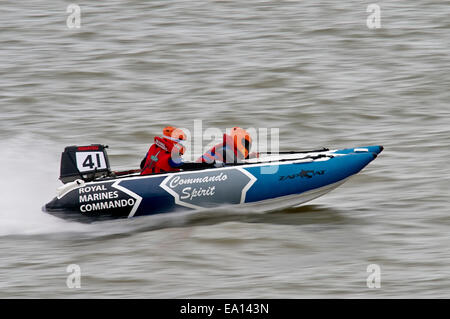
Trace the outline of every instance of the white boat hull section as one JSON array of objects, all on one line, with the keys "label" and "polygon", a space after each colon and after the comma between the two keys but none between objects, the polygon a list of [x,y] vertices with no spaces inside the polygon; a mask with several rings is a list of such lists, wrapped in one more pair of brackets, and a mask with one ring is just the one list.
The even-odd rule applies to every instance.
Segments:
[{"label": "white boat hull section", "polygon": [[[342,156],[345,154],[339,154],[333,153],[337,150],[330,150],[328,151],[322,151],[306,153],[281,154],[273,154],[269,155],[267,154],[263,154],[258,158],[248,159],[243,162],[248,164],[255,163],[265,163],[281,161],[286,161],[290,160],[295,161],[306,161],[304,162],[314,161],[310,158],[318,155],[331,156]],[[315,161],[324,161],[329,159],[327,157],[322,159],[315,159]]]},{"label": "white boat hull section", "polygon": [[287,208],[292,207],[296,207],[300,206],[305,203],[324,195],[338,187],[347,181],[350,178],[348,178],[332,184],[298,194],[290,195],[261,201],[253,203],[247,203],[240,206],[243,207],[259,210],[264,212],[278,210]]}]

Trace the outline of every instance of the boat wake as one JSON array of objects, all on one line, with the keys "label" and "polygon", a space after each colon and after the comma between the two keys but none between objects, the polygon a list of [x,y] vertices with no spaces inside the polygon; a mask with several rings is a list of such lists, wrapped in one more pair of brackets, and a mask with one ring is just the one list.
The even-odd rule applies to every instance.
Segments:
[{"label": "boat wake", "polygon": [[[2,179],[0,186],[1,199],[0,204],[0,236],[11,236],[60,235],[69,236],[74,235],[78,238],[86,238],[110,236],[155,230],[170,227],[181,227],[192,224],[200,224],[211,218],[210,222],[219,216],[228,216],[226,220],[240,214],[239,210],[233,209],[218,209],[206,211],[189,211],[169,214],[148,216],[127,220],[122,219],[88,224],[61,219],[46,213],[41,210],[46,199],[54,195],[55,189],[61,185],[54,173],[59,166],[59,150],[48,143],[44,145],[41,143],[39,148],[23,141],[30,140],[23,137],[7,143],[0,143],[3,155],[0,159],[0,172]],[[26,154],[32,154],[30,159]]]},{"label": "boat wake", "polygon": [[54,171],[58,166],[59,159],[52,155],[48,150],[49,145],[40,145],[40,149],[25,142],[25,137],[18,138],[0,144],[3,155],[0,159],[0,172],[2,179],[0,186],[1,199],[0,204],[0,236],[17,235],[30,235],[68,231],[77,231],[83,229],[80,225],[62,220],[47,214],[41,211],[44,199],[52,195],[59,183],[54,177]]}]

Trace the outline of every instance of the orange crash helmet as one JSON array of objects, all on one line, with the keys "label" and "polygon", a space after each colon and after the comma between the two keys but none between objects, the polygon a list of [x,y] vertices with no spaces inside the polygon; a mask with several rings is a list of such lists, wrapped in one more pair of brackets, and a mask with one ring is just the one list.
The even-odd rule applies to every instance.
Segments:
[{"label": "orange crash helmet", "polygon": [[163,129],[163,132],[164,138],[168,139],[174,142],[174,146],[178,149],[180,154],[183,155],[185,151],[185,147],[183,143],[186,139],[186,135],[183,130],[170,126],[168,126]]},{"label": "orange crash helmet", "polygon": [[235,150],[236,150],[244,156],[244,158],[247,158],[252,144],[252,140],[249,133],[245,130],[239,127],[235,127],[231,129],[231,132],[230,136],[231,136],[234,143]]}]

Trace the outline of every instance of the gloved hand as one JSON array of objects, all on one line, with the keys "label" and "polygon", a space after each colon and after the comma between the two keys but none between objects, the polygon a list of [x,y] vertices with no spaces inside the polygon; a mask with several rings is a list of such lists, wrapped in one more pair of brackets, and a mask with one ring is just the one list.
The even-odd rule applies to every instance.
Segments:
[{"label": "gloved hand", "polygon": [[253,152],[249,154],[248,159],[257,158],[261,157],[260,156],[260,153],[258,152]]},{"label": "gloved hand", "polygon": [[226,164],[222,162],[218,162],[214,161],[213,166],[216,168],[225,167],[226,165]]}]

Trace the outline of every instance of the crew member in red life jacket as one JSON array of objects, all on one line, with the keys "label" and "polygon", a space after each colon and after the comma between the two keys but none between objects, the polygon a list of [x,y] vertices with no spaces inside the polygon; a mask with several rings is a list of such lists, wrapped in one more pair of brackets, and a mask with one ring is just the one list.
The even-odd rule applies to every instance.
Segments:
[{"label": "crew member in red life jacket", "polygon": [[231,129],[230,135],[224,133],[222,143],[218,144],[202,155],[196,162],[211,163],[215,161],[225,163],[236,163],[240,162],[244,159],[254,158],[259,157],[259,153],[250,153],[252,142],[250,135],[247,131],[239,127],[235,127]]},{"label": "crew member in red life jacket", "polygon": [[161,137],[156,136],[154,139],[154,143],[150,148],[145,157],[141,162],[140,166],[142,175],[167,172],[174,172],[182,170],[199,169],[211,168],[220,166],[214,162],[206,163],[187,163],[182,161],[182,156],[185,151],[185,147],[183,143],[186,139],[186,134],[180,129],[170,126],[168,126],[163,129],[163,136]]},{"label": "crew member in red life jacket", "polygon": [[185,148],[182,143],[186,140],[186,135],[182,130],[171,126],[168,126],[163,129],[163,137],[156,136],[154,139],[154,143],[150,148],[146,156],[141,163],[141,175],[165,172],[179,171],[179,166],[181,166],[181,156],[185,153]]}]

